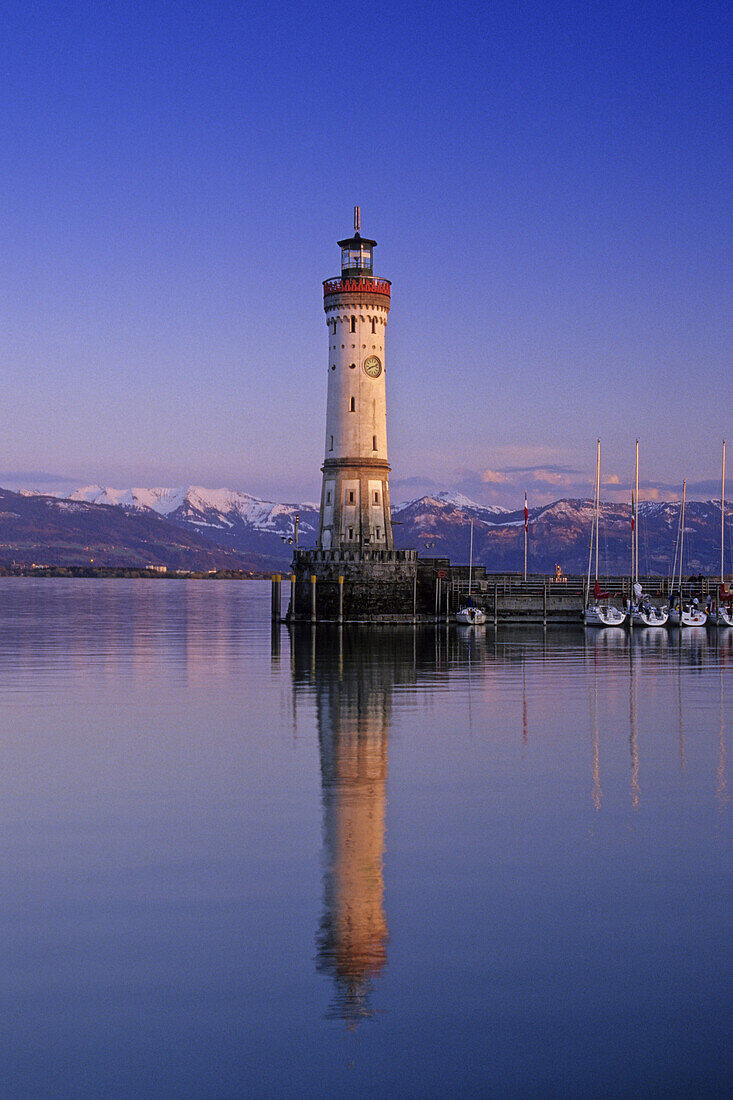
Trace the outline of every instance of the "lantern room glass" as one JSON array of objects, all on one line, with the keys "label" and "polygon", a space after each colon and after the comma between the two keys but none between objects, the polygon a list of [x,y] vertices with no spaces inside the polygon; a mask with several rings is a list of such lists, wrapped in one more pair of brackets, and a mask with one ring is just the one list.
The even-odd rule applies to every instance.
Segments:
[{"label": "lantern room glass", "polygon": [[360,245],[362,246],[355,248],[342,248],[342,271],[358,271],[371,272],[372,268],[372,250],[371,246]]}]

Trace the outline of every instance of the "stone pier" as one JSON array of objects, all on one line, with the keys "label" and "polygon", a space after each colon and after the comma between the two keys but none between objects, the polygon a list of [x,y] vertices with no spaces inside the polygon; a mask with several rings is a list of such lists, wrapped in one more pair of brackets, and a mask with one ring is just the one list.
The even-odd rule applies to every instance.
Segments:
[{"label": "stone pier", "polygon": [[297,551],[293,562],[294,596],[288,611],[288,618],[294,621],[313,621],[313,590],[315,590],[315,621],[374,622],[411,622],[416,619],[429,618],[418,588],[418,559],[416,550],[309,549]]}]

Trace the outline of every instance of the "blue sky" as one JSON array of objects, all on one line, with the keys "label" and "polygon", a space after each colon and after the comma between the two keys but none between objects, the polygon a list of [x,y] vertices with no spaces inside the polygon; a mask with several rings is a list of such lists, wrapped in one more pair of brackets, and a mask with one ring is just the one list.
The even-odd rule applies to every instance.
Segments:
[{"label": "blue sky", "polygon": [[731,16],[723,3],[615,3],[373,4],[357,7],[285,3],[65,3],[5,6],[0,121],[4,157],[0,236],[3,404],[0,484],[222,484],[277,498],[317,497],[323,448],[327,346],[320,281],[338,272],[336,240],[350,230],[353,204],[361,204],[363,233],[376,238],[375,270],[394,281],[387,353],[390,451],[396,500],[431,488],[460,489],[479,500],[518,506],[525,486],[535,502],[590,490],[598,435],[602,436],[607,497],[626,494],[638,435],[646,495],[672,498],[686,476],[703,496],[716,491],[725,418],[731,399]]}]

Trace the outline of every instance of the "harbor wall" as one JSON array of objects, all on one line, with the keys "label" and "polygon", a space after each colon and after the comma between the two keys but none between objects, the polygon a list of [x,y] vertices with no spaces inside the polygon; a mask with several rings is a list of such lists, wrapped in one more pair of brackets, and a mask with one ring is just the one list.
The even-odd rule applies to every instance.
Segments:
[{"label": "harbor wall", "polygon": [[[405,622],[450,619],[470,595],[473,604],[485,610],[489,623],[581,624],[586,592],[586,577],[557,575],[489,574],[484,567],[472,568],[469,582],[469,566],[454,566],[446,559],[419,559],[416,551],[305,550],[297,552],[293,564],[288,618],[294,621],[367,622]],[[621,608],[630,594],[629,577],[604,578],[603,587],[609,602]],[[652,602],[666,603],[669,593],[669,580],[658,576],[640,579]],[[715,582],[699,579],[682,584],[685,599],[697,595],[702,603]]]}]

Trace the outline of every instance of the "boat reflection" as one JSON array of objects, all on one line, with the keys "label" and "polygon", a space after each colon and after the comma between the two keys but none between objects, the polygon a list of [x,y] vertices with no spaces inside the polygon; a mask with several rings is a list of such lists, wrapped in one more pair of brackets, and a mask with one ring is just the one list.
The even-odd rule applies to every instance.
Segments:
[{"label": "boat reflection", "polygon": [[585,627],[584,630],[586,649],[597,654],[623,651],[628,647],[630,635],[623,627],[609,627],[599,630]]},{"label": "boat reflection", "polygon": [[635,627],[631,641],[634,651],[646,654],[656,653],[660,656],[666,654],[669,649],[670,639],[670,631],[664,626]]}]

